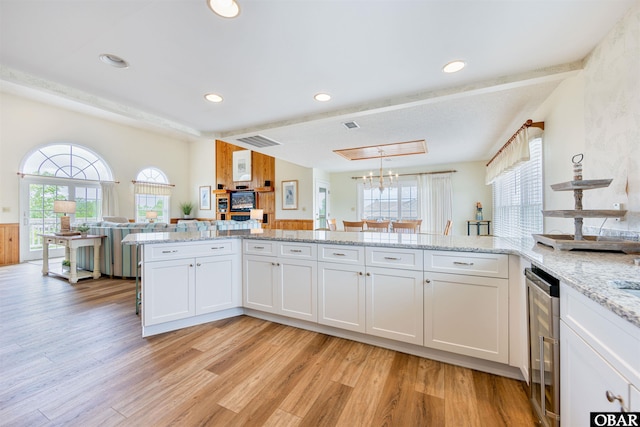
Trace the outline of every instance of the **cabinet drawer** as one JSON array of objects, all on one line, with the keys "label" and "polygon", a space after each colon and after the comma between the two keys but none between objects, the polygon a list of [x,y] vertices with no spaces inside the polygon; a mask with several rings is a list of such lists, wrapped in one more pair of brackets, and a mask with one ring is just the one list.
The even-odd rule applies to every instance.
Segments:
[{"label": "cabinet drawer", "polygon": [[277,256],[277,243],[279,242],[273,241],[251,240],[243,240],[244,244],[244,254],[266,255]]},{"label": "cabinet drawer", "polygon": [[285,258],[293,258],[300,259],[317,260],[317,245],[310,243],[298,243],[280,242],[278,246],[278,255]]},{"label": "cabinet drawer", "polygon": [[163,244],[145,245],[144,254],[146,262],[170,259],[176,259],[190,257],[220,255],[225,255],[233,253],[237,243],[233,240],[210,240],[212,241],[194,243],[190,242],[171,244]]},{"label": "cabinet drawer", "polygon": [[355,265],[364,265],[364,247],[345,246],[337,245],[319,245],[318,250],[318,260],[321,261],[336,262]]},{"label": "cabinet drawer", "polygon": [[423,250],[405,249],[396,249],[372,247],[367,247],[365,251],[366,255],[366,266],[372,266],[387,267],[414,270],[423,270]]},{"label": "cabinet drawer", "polygon": [[508,278],[508,255],[504,254],[465,252],[441,251],[430,251],[428,250],[424,252],[424,269],[427,271],[450,273],[456,273],[470,275],[503,278]]}]

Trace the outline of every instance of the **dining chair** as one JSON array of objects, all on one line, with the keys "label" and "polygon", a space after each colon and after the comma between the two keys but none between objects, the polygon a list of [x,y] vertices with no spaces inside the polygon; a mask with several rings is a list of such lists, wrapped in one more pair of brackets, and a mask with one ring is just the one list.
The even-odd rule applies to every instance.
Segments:
[{"label": "dining chair", "polygon": [[363,231],[364,229],[364,221],[343,221],[344,229],[344,231]]},{"label": "dining chair", "polygon": [[332,218],[333,219],[327,219],[327,226],[330,231],[336,231],[337,229],[337,220]]},{"label": "dining chair", "polygon": [[392,222],[392,231],[395,233],[406,233],[415,234],[417,229],[417,224],[414,222]]},{"label": "dining chair", "polygon": [[366,231],[381,232],[388,232],[389,230],[389,225],[390,221],[381,221],[369,220],[365,220],[366,227]]},{"label": "dining chair", "polygon": [[443,233],[445,236],[450,235],[452,227],[453,222],[452,220],[448,220],[445,226],[444,233]]},{"label": "dining chair", "polygon": [[418,219],[416,220],[402,220],[402,222],[413,223],[417,224],[416,225],[416,232],[420,232],[421,225],[422,223],[422,219]]}]

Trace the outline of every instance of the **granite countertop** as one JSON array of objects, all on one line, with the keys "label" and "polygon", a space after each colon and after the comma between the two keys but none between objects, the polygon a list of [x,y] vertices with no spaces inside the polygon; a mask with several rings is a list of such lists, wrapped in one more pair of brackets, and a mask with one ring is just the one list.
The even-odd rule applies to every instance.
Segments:
[{"label": "granite countertop", "polygon": [[520,255],[537,265],[594,301],[640,328],[640,298],[619,289],[613,281],[629,281],[640,283],[640,266],[634,265],[634,259],[640,256],[605,252],[569,251],[558,251],[536,243],[531,239],[512,239],[483,236],[444,236],[440,235],[361,232],[346,232],[283,230],[259,230],[203,231],[197,232],[151,233],[136,233],[128,235],[122,242],[129,245],[184,242],[225,238],[244,238],[344,245],[374,246],[419,249],[499,253]]}]

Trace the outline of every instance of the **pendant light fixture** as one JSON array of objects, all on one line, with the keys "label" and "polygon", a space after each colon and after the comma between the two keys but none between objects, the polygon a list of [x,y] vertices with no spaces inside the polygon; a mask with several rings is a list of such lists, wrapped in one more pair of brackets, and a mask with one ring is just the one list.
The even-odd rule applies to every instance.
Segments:
[{"label": "pendant light fixture", "polygon": [[381,194],[386,188],[391,188],[397,184],[398,178],[398,174],[393,175],[392,171],[388,171],[388,174],[383,174],[383,167],[382,163],[385,156],[383,150],[379,149],[380,165],[379,172],[379,176],[374,176],[372,171],[368,176],[363,176],[365,188],[373,188],[377,186]]},{"label": "pendant light fixture", "polygon": [[220,16],[226,18],[235,18],[240,12],[239,6],[235,0],[207,0],[207,4],[210,9],[215,13]]}]

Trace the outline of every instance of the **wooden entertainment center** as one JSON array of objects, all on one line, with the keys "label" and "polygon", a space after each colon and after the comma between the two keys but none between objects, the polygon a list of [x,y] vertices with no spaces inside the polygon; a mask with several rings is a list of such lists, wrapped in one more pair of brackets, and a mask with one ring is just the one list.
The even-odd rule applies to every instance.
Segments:
[{"label": "wooden entertainment center", "polygon": [[255,192],[255,207],[264,211],[263,228],[269,229],[273,228],[275,217],[275,194],[273,184],[275,180],[275,158],[251,150],[251,181],[233,181],[233,152],[246,149],[222,141],[216,140],[216,177],[217,185],[223,189],[214,189],[216,220],[227,220],[239,217],[245,219],[249,212],[231,212],[230,194],[235,191]]}]

